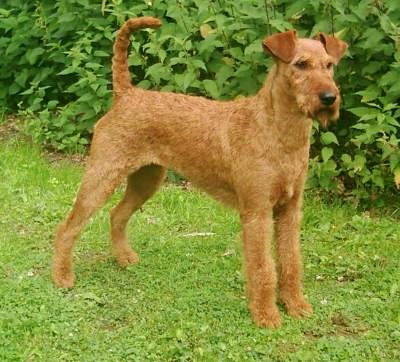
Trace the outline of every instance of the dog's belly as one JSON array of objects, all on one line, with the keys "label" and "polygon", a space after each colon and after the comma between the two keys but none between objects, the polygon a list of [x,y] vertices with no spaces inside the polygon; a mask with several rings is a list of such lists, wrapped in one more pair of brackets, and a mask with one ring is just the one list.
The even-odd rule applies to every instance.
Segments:
[{"label": "dog's belly", "polygon": [[184,167],[173,165],[168,166],[181,174],[186,178],[194,185],[198,188],[224,204],[231,207],[236,208],[238,203],[236,194],[231,184],[228,180],[225,174],[211,172],[210,168],[199,167],[192,163],[190,166]]},{"label": "dog's belly", "polygon": [[236,207],[237,203],[237,197],[232,185],[230,163],[225,161],[224,152],[221,146],[218,138],[209,136],[199,142],[198,137],[192,135],[189,137],[184,133],[180,139],[172,139],[162,145],[159,145],[156,153],[156,162],[167,168],[172,169],[181,174],[194,185],[214,198],[231,207]]},{"label": "dog's belly", "polygon": [[221,182],[216,182],[210,183],[202,181],[204,180],[199,181],[194,179],[193,184],[200,189],[204,191],[215,199],[230,207],[237,208],[238,203],[237,196],[233,189],[228,184]]}]

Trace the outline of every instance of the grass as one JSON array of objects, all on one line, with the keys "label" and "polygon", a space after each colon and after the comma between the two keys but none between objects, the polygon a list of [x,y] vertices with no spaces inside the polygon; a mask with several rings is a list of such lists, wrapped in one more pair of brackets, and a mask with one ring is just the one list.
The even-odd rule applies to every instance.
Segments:
[{"label": "grass", "polygon": [[302,237],[305,271],[305,290],[316,311],[311,319],[299,320],[290,319],[282,309],[283,325],[279,330],[260,330],[251,322],[244,293],[244,283],[241,266],[240,226],[236,214],[195,191],[184,191],[174,186],[166,186],[131,220],[130,233],[142,262],[125,270],[117,266],[110,254],[108,212],[122,194],[120,190],[88,226],[77,244],[75,255],[76,287],[68,291],[56,289],[51,283],[49,271],[54,229],[69,209],[82,174],[82,168],[64,161],[51,163],[42,157],[39,149],[25,142],[11,139],[0,143],[0,202],[0,361],[144,361],[194,360],[199,361],[233,360],[238,361],[268,360],[281,361],[371,361],[400,359],[399,213],[375,215],[359,212],[350,204],[337,200],[327,203],[315,195],[306,197]]}]

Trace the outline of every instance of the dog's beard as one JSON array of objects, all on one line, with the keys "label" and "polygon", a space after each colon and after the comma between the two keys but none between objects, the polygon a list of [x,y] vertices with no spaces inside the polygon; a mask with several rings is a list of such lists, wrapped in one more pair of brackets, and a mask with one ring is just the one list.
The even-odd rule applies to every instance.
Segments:
[{"label": "dog's beard", "polygon": [[327,128],[331,120],[331,119],[327,113],[328,112],[319,112],[314,118],[318,119],[323,128]]},{"label": "dog's beard", "polygon": [[333,107],[326,107],[318,109],[313,115],[313,118],[316,118],[324,128],[327,128],[330,122],[334,122],[338,119],[339,115],[339,110],[337,106]]},{"label": "dog's beard", "polygon": [[339,104],[337,103],[331,106],[321,106],[319,102],[313,106],[309,107],[309,104],[305,105],[303,102],[302,107],[299,105],[301,110],[308,118],[317,119],[324,128],[328,126],[330,122],[338,120],[339,114]]},{"label": "dog's beard", "polygon": [[297,101],[298,106],[302,113],[306,115],[308,118],[317,119],[324,128],[328,126],[330,122],[338,120],[339,114],[339,101],[335,102],[332,106],[322,106],[319,100],[315,99],[312,99],[312,97],[298,96]]}]

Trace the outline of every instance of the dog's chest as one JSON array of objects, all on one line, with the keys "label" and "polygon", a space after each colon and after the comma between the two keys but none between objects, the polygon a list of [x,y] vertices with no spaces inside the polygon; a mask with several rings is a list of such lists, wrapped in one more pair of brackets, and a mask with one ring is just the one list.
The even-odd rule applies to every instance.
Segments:
[{"label": "dog's chest", "polygon": [[276,170],[271,192],[271,198],[274,205],[281,205],[286,203],[291,200],[294,196],[300,192],[303,187],[304,176],[307,170],[308,164],[307,160],[302,157],[288,159],[282,161]]}]

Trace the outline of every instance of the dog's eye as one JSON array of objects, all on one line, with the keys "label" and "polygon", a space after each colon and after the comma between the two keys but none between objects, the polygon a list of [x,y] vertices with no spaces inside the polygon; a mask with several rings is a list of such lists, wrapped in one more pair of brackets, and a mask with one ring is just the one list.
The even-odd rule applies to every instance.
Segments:
[{"label": "dog's eye", "polygon": [[327,65],[327,69],[332,69],[334,64],[331,62],[330,61]]},{"label": "dog's eye", "polygon": [[303,70],[307,68],[308,67],[308,63],[305,61],[297,61],[294,65],[299,69]]}]

